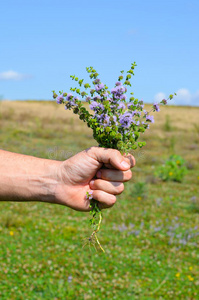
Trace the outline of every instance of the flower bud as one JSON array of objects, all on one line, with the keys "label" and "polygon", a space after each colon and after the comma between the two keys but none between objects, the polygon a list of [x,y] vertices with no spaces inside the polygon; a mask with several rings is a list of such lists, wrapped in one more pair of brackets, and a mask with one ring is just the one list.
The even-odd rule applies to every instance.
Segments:
[{"label": "flower bud", "polygon": [[78,114],[79,110],[78,106],[77,108],[76,106],[73,110],[74,113],[77,114]]}]

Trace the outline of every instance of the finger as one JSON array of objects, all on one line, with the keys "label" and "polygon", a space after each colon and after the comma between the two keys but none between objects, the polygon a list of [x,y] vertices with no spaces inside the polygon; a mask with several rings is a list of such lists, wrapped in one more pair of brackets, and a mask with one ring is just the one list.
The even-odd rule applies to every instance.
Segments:
[{"label": "finger", "polygon": [[92,147],[86,150],[86,151],[88,155],[96,160],[101,163],[105,164],[109,164],[115,168],[121,170],[127,170],[135,165],[135,158],[131,155],[129,154],[128,156],[124,157],[119,151],[115,149],[111,149],[98,147]]},{"label": "finger", "polygon": [[99,205],[100,208],[109,208],[113,206],[115,204],[116,200],[116,196],[105,192],[100,190],[93,190],[93,199],[94,199],[100,202]]},{"label": "finger", "polygon": [[112,206],[106,205],[108,204],[98,202],[98,205],[100,209],[107,209],[112,207],[113,205]]},{"label": "finger", "polygon": [[124,156],[125,160],[129,163],[131,168],[135,166],[136,162],[136,161],[133,155],[129,154],[128,154]]},{"label": "finger", "polygon": [[99,179],[101,179],[109,181],[120,182],[124,182],[128,181],[132,178],[132,174],[131,170],[123,171],[116,170],[112,169],[101,169],[97,172],[96,177]]},{"label": "finger", "polygon": [[[134,157],[132,155],[128,154],[128,155],[124,157],[125,158],[123,159],[129,163],[131,168],[135,166],[136,162]],[[104,164],[105,167],[109,169],[116,169],[110,164]]]},{"label": "finger", "polygon": [[90,188],[93,190],[100,190],[109,193],[109,194],[118,195],[122,193],[124,189],[124,184],[121,182],[114,182],[98,179],[96,180],[92,180],[90,183]]},{"label": "finger", "polygon": [[109,169],[116,169],[110,164],[104,164],[105,167]]}]

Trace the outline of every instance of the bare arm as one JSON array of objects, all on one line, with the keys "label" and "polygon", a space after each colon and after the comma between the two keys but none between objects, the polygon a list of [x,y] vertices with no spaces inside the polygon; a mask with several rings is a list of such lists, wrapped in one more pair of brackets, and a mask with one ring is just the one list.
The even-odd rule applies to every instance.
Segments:
[{"label": "bare arm", "polygon": [[24,155],[1,150],[0,151],[0,201],[43,201],[52,202],[54,201],[53,188],[57,183],[55,175],[59,166],[60,166],[61,162]]},{"label": "bare arm", "polygon": [[23,155],[0,150],[0,201],[37,201],[53,203],[65,205],[76,210],[85,211],[89,211],[89,201],[85,196],[87,191],[93,190],[93,197],[100,202],[102,208],[107,208],[112,206],[116,200],[116,195],[120,194],[124,188],[123,182],[128,181],[132,175],[130,168],[135,165],[135,159],[130,155],[124,158],[117,150],[93,147],[83,151],[63,162]]}]

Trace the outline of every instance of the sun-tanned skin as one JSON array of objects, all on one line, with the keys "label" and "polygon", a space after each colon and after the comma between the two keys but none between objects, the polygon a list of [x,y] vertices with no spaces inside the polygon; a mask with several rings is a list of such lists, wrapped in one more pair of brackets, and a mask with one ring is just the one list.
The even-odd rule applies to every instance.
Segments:
[{"label": "sun-tanned skin", "polygon": [[124,158],[118,150],[95,147],[91,147],[62,162],[48,159],[43,159],[0,150],[0,201],[37,201],[46,202],[64,205],[79,211],[89,211],[89,201],[86,197],[86,192],[93,190],[93,198],[99,201],[101,208],[108,208],[114,205],[116,201],[116,195],[120,194],[124,189],[123,182],[130,180],[132,176],[131,169],[135,164],[135,160],[133,156],[129,155]]}]

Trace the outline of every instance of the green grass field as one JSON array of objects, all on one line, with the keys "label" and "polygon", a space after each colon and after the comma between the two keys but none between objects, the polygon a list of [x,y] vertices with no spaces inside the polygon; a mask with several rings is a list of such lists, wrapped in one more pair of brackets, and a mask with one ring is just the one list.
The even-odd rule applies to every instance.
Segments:
[{"label": "green grass field", "polygon": [[[133,152],[137,162],[131,181],[125,184],[125,190],[112,209],[103,211],[103,222],[99,238],[106,252],[104,254],[85,244],[85,239],[91,232],[89,225],[89,214],[76,212],[66,207],[44,203],[0,203],[0,299],[16,300],[20,299],[41,300],[76,299],[80,300],[93,299],[130,299],[198,299],[199,295],[199,138],[199,108],[187,107],[163,107],[160,113],[155,115],[156,122],[144,136],[147,146]],[[88,147],[96,145],[90,129],[74,115],[63,107],[51,102],[2,102],[0,104],[0,147],[5,150],[51,159],[63,160]],[[188,171],[182,183],[170,181],[164,182],[154,176],[155,170],[172,154],[178,154],[185,159]]]}]

